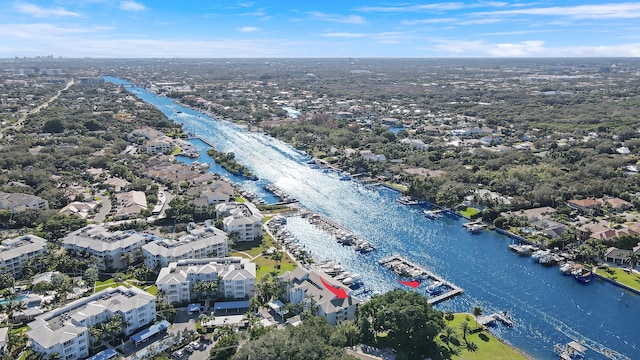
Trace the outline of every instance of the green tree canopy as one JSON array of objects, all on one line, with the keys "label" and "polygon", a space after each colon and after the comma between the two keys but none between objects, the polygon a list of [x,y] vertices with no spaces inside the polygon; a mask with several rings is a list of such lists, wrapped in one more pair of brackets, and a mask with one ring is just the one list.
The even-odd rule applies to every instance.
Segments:
[{"label": "green tree canopy", "polygon": [[364,342],[381,348],[388,347],[392,348],[399,354],[404,354],[410,358],[421,358],[437,352],[438,346],[434,341],[435,337],[446,326],[441,311],[434,310],[425,297],[415,292],[398,289],[379,296],[374,296],[371,300],[360,307],[358,314],[358,322]]},{"label": "green tree canopy", "polygon": [[291,327],[281,330],[276,330],[270,331],[258,339],[246,343],[231,359],[238,360],[258,359],[269,360],[287,359],[292,360],[341,360],[356,359],[351,356],[345,355],[340,347],[335,347],[330,344],[330,339],[333,333],[338,331],[328,324],[325,319],[318,317],[306,318],[303,324],[297,327]]}]

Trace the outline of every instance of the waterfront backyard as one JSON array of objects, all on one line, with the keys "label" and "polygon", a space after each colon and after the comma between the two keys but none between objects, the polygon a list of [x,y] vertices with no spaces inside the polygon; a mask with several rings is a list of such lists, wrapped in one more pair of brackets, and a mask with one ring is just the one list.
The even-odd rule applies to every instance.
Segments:
[{"label": "waterfront backyard", "polygon": [[623,268],[607,266],[599,267],[594,270],[596,274],[602,277],[610,280],[614,282],[635,290],[635,292],[640,293],[640,275],[637,271],[633,271],[627,268]]}]

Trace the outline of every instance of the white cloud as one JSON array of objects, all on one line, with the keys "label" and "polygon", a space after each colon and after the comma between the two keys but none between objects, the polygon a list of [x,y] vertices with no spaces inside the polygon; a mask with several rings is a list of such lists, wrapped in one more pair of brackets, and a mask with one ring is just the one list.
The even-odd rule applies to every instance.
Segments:
[{"label": "white cloud", "polygon": [[62,37],[74,34],[94,33],[113,29],[108,27],[101,27],[97,26],[93,27],[65,27],[44,23],[24,23],[22,24],[4,24],[0,25],[0,33],[2,33],[5,40],[14,38],[21,39],[41,39]]},{"label": "white cloud", "polygon": [[306,12],[306,14],[311,16],[314,19],[326,21],[339,23],[360,24],[366,24],[367,22],[363,17],[356,15],[344,15],[330,14],[314,11]]},{"label": "white cloud", "polygon": [[358,9],[363,12],[379,12],[388,13],[411,12],[429,12],[440,11],[459,10],[464,8],[467,6],[461,2],[449,2],[447,3],[443,3],[425,4],[417,5],[395,6],[365,6]]},{"label": "white cloud", "polygon": [[360,33],[340,32],[334,32],[330,33],[325,33],[321,35],[327,37],[346,38],[359,38],[368,37],[369,35],[370,34]]},{"label": "white cloud", "polygon": [[121,1],[120,4],[120,9],[127,11],[137,12],[146,10],[147,9],[145,5],[131,0],[126,0],[128,1]]},{"label": "white cloud", "polygon": [[482,57],[486,56],[493,57],[520,57],[543,56],[544,50],[544,41],[525,41],[518,43],[495,43],[497,44],[488,43],[483,40],[468,41],[466,40],[442,40],[435,48],[441,56],[465,56]]},{"label": "white cloud", "polygon": [[427,4],[408,5],[384,6],[365,6],[358,8],[359,11],[366,12],[398,13],[409,12],[440,12],[458,10],[474,8],[516,6],[518,6],[507,2],[491,1],[480,1],[475,3],[453,2],[447,2]]},{"label": "white cloud", "polygon": [[544,41],[534,40],[511,43],[489,43],[483,40],[468,41],[466,40],[436,40],[437,45],[433,48],[423,48],[420,50],[427,51],[440,57],[640,57],[640,43],[632,43],[602,46],[570,46],[550,47],[546,46]]},{"label": "white cloud", "polygon": [[248,33],[249,32],[255,32],[260,30],[260,28],[258,27],[252,27],[249,26],[245,27],[238,28],[236,29],[240,32]]},{"label": "white cloud", "polygon": [[458,21],[458,19],[456,18],[432,18],[430,19],[406,20],[402,21],[402,24],[407,25],[432,24],[441,23],[449,23]]},{"label": "white cloud", "polygon": [[550,7],[544,7],[498,11],[483,13],[476,13],[475,15],[489,14],[506,15],[529,15],[552,16],[558,16],[576,19],[623,19],[640,18],[640,3],[616,3],[592,5],[584,5],[561,7],[562,6]]},{"label": "white cloud", "polygon": [[75,17],[80,17],[81,14],[74,12],[69,11],[63,8],[44,8],[34,4],[20,2],[15,4],[14,6],[16,10],[22,13],[30,15],[37,18],[62,17],[68,16]]}]

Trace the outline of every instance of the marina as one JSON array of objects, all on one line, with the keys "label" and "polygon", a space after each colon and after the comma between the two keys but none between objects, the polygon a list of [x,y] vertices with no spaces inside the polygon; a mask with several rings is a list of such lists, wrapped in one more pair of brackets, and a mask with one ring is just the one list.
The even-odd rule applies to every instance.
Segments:
[{"label": "marina", "polygon": [[[404,278],[412,278],[419,283],[429,283],[430,285],[426,286],[425,291],[428,296],[428,302],[431,304],[437,304],[459,295],[463,294],[463,289],[443,279],[443,278],[412,262],[400,255],[393,255],[379,261],[380,265],[390,270],[397,275]],[[416,288],[419,286],[411,286]]]},{"label": "marina", "polygon": [[[319,259],[333,259],[348,271],[361,274],[364,288],[376,294],[404,286],[397,281],[397,275],[381,267],[377,261],[393,254],[400,254],[414,263],[431,268],[464,288],[464,294],[436,305],[442,311],[467,312],[476,305],[490,313],[506,309],[518,322],[508,331],[494,329],[495,334],[537,359],[557,359],[553,344],[577,341],[587,347],[586,356],[590,359],[621,359],[640,358],[640,350],[635,337],[640,328],[636,316],[628,316],[640,307],[640,296],[629,292],[621,299],[619,287],[598,278],[591,279],[591,286],[582,286],[574,279],[550,267],[537,266],[526,256],[515,256],[507,249],[514,236],[500,229],[471,234],[461,226],[464,221],[457,216],[443,216],[438,222],[425,219],[422,206],[405,206],[397,202],[398,193],[380,186],[370,187],[355,181],[340,181],[336,175],[308,167],[309,156],[261,133],[252,133],[233,124],[215,119],[176,104],[167,98],[150,94],[140,87],[126,86],[127,90],[155,105],[174,121],[186,125],[194,132],[216,145],[217,150],[234,153],[238,161],[248,167],[261,178],[258,183],[230,177],[243,189],[247,189],[262,197],[271,195],[261,189],[262,183],[273,182],[300,201],[301,205],[329,219],[336,220],[372,243],[378,249],[369,256],[355,256],[352,248],[343,246],[300,217],[290,218],[285,226],[303,251]],[[120,79],[108,78],[111,82],[122,83]],[[219,171],[213,165],[210,171]]]},{"label": "marina", "polygon": [[292,196],[288,194],[277,186],[273,184],[270,183],[263,186],[263,188],[273,194],[281,203],[285,204],[294,203],[298,201],[297,199],[296,199]]},{"label": "marina", "polygon": [[338,243],[343,245],[352,247],[357,251],[361,253],[368,253],[373,251],[376,249],[373,245],[356,234],[352,233],[349,229],[319,214],[307,211],[301,213],[301,217],[305,218],[312,224],[335,237]]}]

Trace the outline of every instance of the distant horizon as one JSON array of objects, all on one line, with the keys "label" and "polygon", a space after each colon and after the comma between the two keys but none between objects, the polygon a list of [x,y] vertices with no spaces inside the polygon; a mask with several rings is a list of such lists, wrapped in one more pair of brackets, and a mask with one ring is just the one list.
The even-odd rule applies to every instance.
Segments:
[{"label": "distant horizon", "polygon": [[575,56],[555,57],[551,56],[545,57],[471,57],[425,57],[355,57],[351,56],[337,57],[332,57],[328,56],[324,57],[230,57],[92,57],[88,56],[82,57],[71,57],[42,55],[42,56],[37,55],[35,56],[28,56],[0,57],[0,60],[21,60],[25,59],[30,60],[311,60],[315,59],[338,60],[422,60],[426,59],[441,60],[446,60],[450,59],[455,60],[536,60],[555,59],[559,60],[570,59],[617,59],[640,60],[640,56]]},{"label": "distant horizon", "polygon": [[532,2],[521,0],[490,1],[486,0],[461,0],[453,2],[405,2],[361,0],[287,3],[279,1],[251,0],[223,0],[214,2],[199,0],[156,2],[148,0],[52,0],[9,0],[0,14],[0,33],[4,34],[0,48],[0,58],[47,56],[70,58],[383,58],[531,58],[640,57],[640,2],[576,0]]}]

